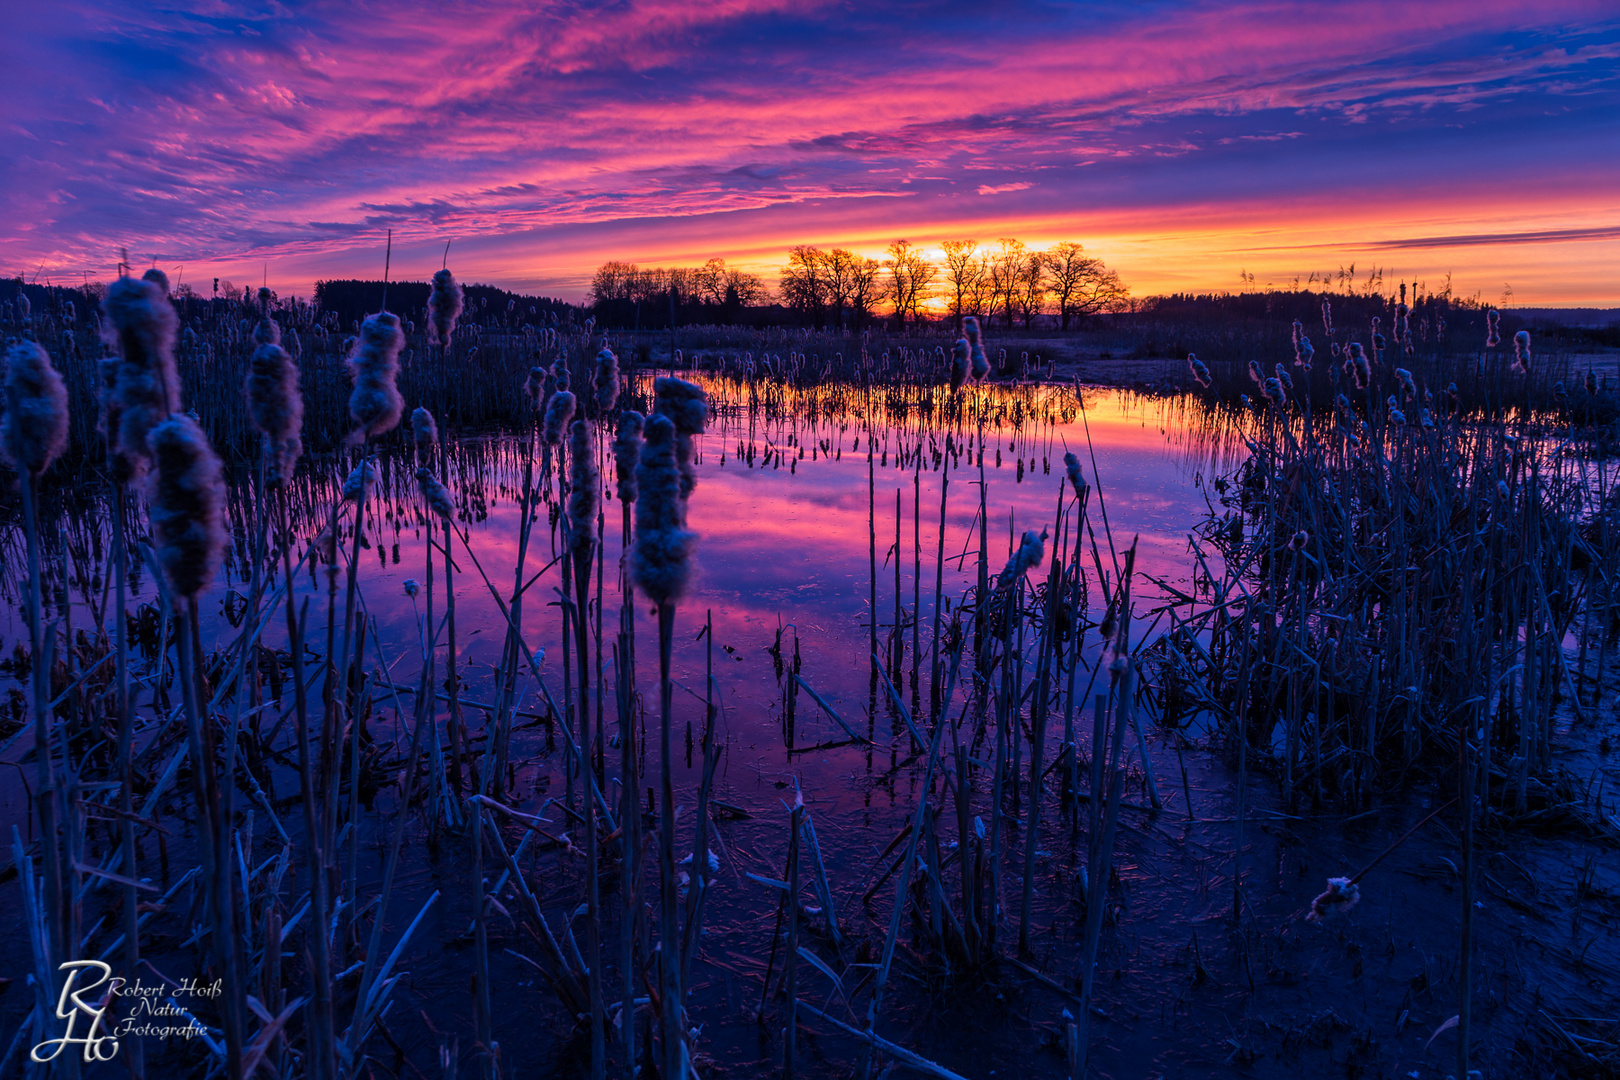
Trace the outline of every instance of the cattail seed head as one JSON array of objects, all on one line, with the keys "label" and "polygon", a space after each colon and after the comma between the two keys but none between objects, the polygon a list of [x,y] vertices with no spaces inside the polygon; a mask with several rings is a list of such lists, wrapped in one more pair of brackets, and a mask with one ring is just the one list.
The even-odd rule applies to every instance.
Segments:
[{"label": "cattail seed head", "polygon": [[1044,549],[1045,533],[1038,534],[1029,529],[1023,535],[1019,546],[998,578],[998,589],[1007,589],[1029,570],[1040,563],[1044,557]]},{"label": "cattail seed head", "polygon": [[1187,360],[1189,369],[1195,381],[1201,386],[1207,388],[1211,386],[1211,376],[1209,370],[1205,364],[1197,358],[1195,354],[1189,352]]},{"label": "cattail seed head", "polygon": [[673,377],[662,377],[655,381],[655,412],[670,419],[676,431],[676,458],[680,473],[682,499],[687,499],[696,485],[693,437],[705,431],[708,413],[706,395],[702,388],[688,381]]},{"label": "cattail seed head", "polygon": [[418,595],[420,587],[418,582],[414,579],[406,579],[403,583],[403,590],[406,596],[414,600]]},{"label": "cattail seed head", "polygon": [[536,412],[543,413],[546,402],[546,381],[550,376],[546,369],[538,366],[530,367],[529,373],[524,383],[523,388],[524,395]]},{"label": "cattail seed head", "polygon": [[1314,348],[1307,336],[1302,336],[1297,350],[1296,365],[1307,371],[1311,370],[1314,357]]},{"label": "cattail seed head", "polygon": [[464,295],[461,287],[447,268],[433,274],[427,306],[428,344],[450,345],[457,322],[464,311]]},{"label": "cattail seed head", "polygon": [[399,358],[405,339],[398,317],[388,312],[380,312],[366,318],[362,324],[359,339],[347,362],[354,384],[349,403],[349,412],[356,426],[347,439],[352,443],[360,443],[394,429],[399,423],[403,412],[404,402],[397,388]]},{"label": "cattail seed head", "polygon": [[552,364],[552,373],[556,391],[561,392],[570,390],[571,377],[567,362],[566,357],[560,357]]},{"label": "cattail seed head", "polygon": [[423,407],[417,407],[411,414],[410,419],[414,444],[419,457],[427,461],[438,445],[439,433],[435,418],[431,412]]},{"label": "cattail seed head", "polygon": [[279,345],[282,337],[280,327],[276,321],[265,316],[256,324],[253,333],[253,341],[257,344],[268,344]]},{"label": "cattail seed head", "polygon": [[636,472],[640,457],[644,417],[638,411],[626,410],[620,416],[613,446],[615,460],[616,492],[620,501],[628,504],[635,502],[638,496]]},{"label": "cattail seed head", "polygon": [[1499,330],[1500,314],[1497,310],[1493,309],[1487,313],[1487,331],[1486,348],[1492,348],[1500,344],[1500,335]]},{"label": "cattail seed head", "polygon": [[1414,399],[1417,394],[1415,383],[1411,372],[1403,368],[1397,368],[1395,373],[1403,394],[1407,399]]},{"label": "cattail seed head", "polygon": [[244,388],[250,420],[263,437],[266,482],[272,487],[283,487],[290,479],[302,451],[301,434],[303,407],[298,369],[289,353],[278,344],[267,342],[259,345],[252,355]]},{"label": "cattail seed head", "polygon": [[368,500],[375,485],[377,474],[373,463],[368,460],[356,466],[346,479],[342,491],[344,500],[350,502],[359,502],[364,495]]},{"label": "cattail seed head", "polygon": [[116,344],[121,355],[102,416],[109,425],[116,421],[116,430],[107,428],[109,443],[124,459],[131,477],[144,469],[152,456],[146,441],[150,430],[180,410],[180,388],[173,353],[177,321],[175,310],[160,286],[152,281],[121,277],[110,285],[103,303],[112,344]]},{"label": "cattail seed head", "polygon": [[1308,921],[1322,921],[1336,914],[1348,911],[1358,903],[1360,898],[1357,884],[1347,877],[1328,878],[1328,889],[1313,899],[1310,910],[1306,917]]},{"label": "cattail seed head", "polygon": [[1290,543],[1291,548],[1296,551],[1303,551],[1308,544],[1311,536],[1307,530],[1300,530],[1292,536]]},{"label": "cattail seed head", "polygon": [[453,501],[447,489],[426,466],[417,469],[415,476],[425,503],[430,512],[447,521],[454,517],[454,506]]},{"label": "cattail seed head", "polygon": [[1084,478],[1078,458],[1073,452],[1066,452],[1064,458],[1067,477],[1074,491],[1077,498],[1083,502],[1088,491],[1088,485]]},{"label": "cattail seed head", "polygon": [[1263,393],[1266,399],[1275,407],[1280,410],[1286,407],[1287,399],[1279,378],[1266,378],[1263,384]]},{"label": "cattail seed head", "polygon": [[686,505],[681,493],[682,480],[676,457],[676,428],[668,416],[656,413],[645,421],[645,433],[636,474],[639,495],[636,505],[636,537],[630,566],[634,582],[648,598],[661,605],[681,598],[690,582],[692,549],[696,538],[686,527]]},{"label": "cattail seed head", "polygon": [[1251,359],[1247,364],[1248,371],[1251,381],[1258,385],[1263,386],[1266,378],[1260,365],[1257,361]]},{"label": "cattail seed head", "polygon": [[598,517],[601,499],[601,475],[594,456],[594,430],[589,420],[574,421],[570,430],[569,449],[569,490],[567,504],[570,543],[577,558],[589,559],[597,539]]},{"label": "cattail seed head", "polygon": [[1514,369],[1522,373],[1529,373],[1532,361],[1531,341],[1529,331],[1521,330],[1515,334],[1513,341],[1515,353]]},{"label": "cattail seed head", "polygon": [[153,283],[160,289],[163,296],[167,298],[170,294],[170,282],[166,273],[157,267],[151,267],[142,274],[142,280]]},{"label": "cattail seed head", "polygon": [[16,341],[6,352],[5,391],[5,411],[0,423],[0,454],[15,468],[37,478],[67,447],[69,413],[66,387],[59,373],[55,370],[45,349],[30,340]]},{"label": "cattail seed head", "polygon": [[551,396],[545,412],[543,435],[544,442],[549,445],[559,445],[575,412],[575,396],[570,392],[562,389]]},{"label": "cattail seed head", "polygon": [[176,598],[192,599],[214,580],[227,539],[224,527],[225,489],[220,462],[197,423],[185,415],[175,415],[151,428],[148,438],[153,467],[148,511],[156,558]]},{"label": "cattail seed head", "polygon": [[1277,381],[1281,384],[1282,389],[1286,391],[1292,391],[1293,387],[1291,376],[1284,364],[1280,363],[1275,365],[1275,373]]},{"label": "cattail seed head", "polygon": [[600,415],[605,416],[612,410],[617,402],[620,389],[620,376],[617,357],[605,344],[596,356],[596,365],[593,375],[593,386],[595,390]]},{"label": "cattail seed head", "polygon": [[975,382],[980,382],[989,374],[990,368],[989,362],[983,347],[980,326],[977,317],[969,316],[963,319],[964,334],[970,346],[971,376]]}]

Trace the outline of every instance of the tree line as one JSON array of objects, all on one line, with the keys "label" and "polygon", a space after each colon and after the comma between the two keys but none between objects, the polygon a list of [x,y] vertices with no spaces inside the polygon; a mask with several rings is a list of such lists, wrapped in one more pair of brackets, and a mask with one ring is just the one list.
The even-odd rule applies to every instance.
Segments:
[{"label": "tree line", "polygon": [[730,267],[717,257],[696,268],[643,268],[621,260],[604,263],[593,276],[590,300],[597,318],[606,325],[663,326],[672,318],[685,322],[795,322],[821,329],[862,329],[880,318],[903,328],[945,315],[956,323],[969,314],[1010,327],[1032,328],[1037,318],[1051,316],[1065,330],[1096,315],[1124,310],[1130,305],[1129,291],[1115,271],[1071,240],[1037,251],[1015,238],[1000,238],[992,245],[969,239],[944,242],[938,260],[906,239],[890,243],[882,259],[859,255],[845,248],[793,247],[778,274],[774,295],[759,276]]}]

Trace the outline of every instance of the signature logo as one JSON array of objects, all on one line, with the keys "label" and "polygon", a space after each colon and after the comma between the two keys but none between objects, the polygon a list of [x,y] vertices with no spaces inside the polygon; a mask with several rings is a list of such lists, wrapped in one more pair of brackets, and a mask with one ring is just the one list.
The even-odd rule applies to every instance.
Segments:
[{"label": "signature logo", "polygon": [[[101,961],[83,960],[63,962],[58,968],[67,974],[55,1011],[56,1018],[67,1022],[63,1037],[44,1041],[31,1049],[30,1056],[35,1063],[49,1063],[71,1047],[82,1046],[82,1059],[86,1062],[102,1062],[112,1060],[118,1054],[119,1042],[106,1026],[106,1015],[112,998],[124,984],[125,979],[112,976],[111,966]],[[86,998],[103,985],[106,989],[94,1004]],[[81,982],[81,976],[94,975],[94,982]],[[85,1025],[81,1036],[81,1024]]]}]

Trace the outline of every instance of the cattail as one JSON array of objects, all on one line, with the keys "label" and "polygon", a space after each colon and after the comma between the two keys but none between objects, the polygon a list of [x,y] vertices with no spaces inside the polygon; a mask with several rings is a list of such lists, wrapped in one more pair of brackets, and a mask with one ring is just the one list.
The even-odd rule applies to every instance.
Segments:
[{"label": "cattail", "polygon": [[1359,890],[1357,885],[1352,879],[1344,877],[1329,878],[1327,890],[1313,899],[1307,918],[1310,921],[1322,921],[1336,914],[1347,911],[1359,902]]},{"label": "cattail", "polygon": [[555,388],[557,392],[569,391],[571,378],[566,358],[561,356],[551,365]]},{"label": "cattail", "polygon": [[142,280],[156,284],[164,297],[168,297],[170,293],[170,282],[166,273],[157,267],[151,267],[142,274]]},{"label": "cattail", "polygon": [[425,461],[429,458],[439,443],[439,431],[433,414],[424,407],[417,407],[411,414],[410,420],[415,448],[419,456]]},{"label": "cattail", "polygon": [[1088,485],[1083,476],[1078,458],[1073,452],[1066,452],[1064,458],[1067,477],[1073,488],[1077,498],[1083,502],[1088,490]]},{"label": "cattail", "polygon": [[1246,394],[1240,394],[1240,405],[1246,408],[1252,404],[1250,397]]},{"label": "cattail", "polygon": [[1201,386],[1207,388],[1211,386],[1211,376],[1209,370],[1205,364],[1197,358],[1195,354],[1189,353],[1187,359],[1189,369],[1195,381]]},{"label": "cattail", "polygon": [[1405,412],[1398,408],[1391,408],[1388,413],[1389,422],[1393,425],[1398,426],[1404,426],[1407,420]]},{"label": "cattail", "polygon": [[433,273],[427,305],[428,344],[450,345],[457,322],[464,310],[464,295],[461,287],[447,268]]},{"label": "cattail", "polygon": [[963,321],[964,334],[970,346],[971,376],[975,382],[980,382],[988,375],[990,368],[988,359],[983,348],[980,327],[977,318],[973,316],[966,316]]},{"label": "cattail", "polygon": [[635,475],[639,494],[636,504],[636,537],[630,565],[634,582],[653,603],[664,604],[682,597],[689,583],[694,536],[686,527],[685,502],[681,495],[682,479],[676,458],[676,428],[668,416],[656,413],[646,420],[644,439]]},{"label": "cattail", "polygon": [[552,395],[545,412],[543,434],[544,442],[549,445],[557,445],[561,443],[564,434],[575,412],[575,396],[564,389]]},{"label": "cattail", "polygon": [[1311,370],[1314,357],[1314,349],[1308,337],[1301,336],[1297,351],[1296,364],[1307,371]]},{"label": "cattail", "polygon": [[1257,361],[1251,359],[1248,363],[1248,372],[1252,382],[1258,385],[1263,385],[1266,378],[1261,367]]},{"label": "cattail", "polygon": [[374,465],[368,460],[355,467],[346,479],[342,491],[343,500],[350,502],[359,502],[364,495],[368,500],[376,481],[376,471]]},{"label": "cattail", "polygon": [[253,341],[259,345],[267,344],[280,345],[282,336],[279,325],[267,315],[256,324],[253,333]]},{"label": "cattail", "polygon": [[1589,370],[1584,379],[1584,387],[1587,393],[1594,396],[1597,394],[1599,389],[1597,380],[1594,372]]},{"label": "cattail", "polygon": [[674,377],[660,377],[655,382],[655,412],[670,419],[676,431],[676,458],[681,480],[681,499],[687,499],[696,485],[693,438],[705,430],[708,412],[706,395],[702,388],[690,382]]},{"label": "cattail", "polygon": [[183,415],[174,415],[151,429],[147,438],[154,467],[148,514],[156,556],[175,597],[189,600],[208,587],[216,573],[227,538],[224,526],[225,489],[220,462],[196,422]]},{"label": "cattail", "polygon": [[959,339],[953,348],[950,371],[950,386],[953,393],[958,392],[966,382],[970,371],[971,355],[971,347],[965,338]]},{"label": "cattail", "polygon": [[30,318],[31,312],[31,303],[25,293],[20,293],[15,301],[18,319],[22,322],[26,324]]},{"label": "cattail", "polygon": [[1420,411],[1419,423],[1422,428],[1431,429],[1435,427],[1433,417],[1430,409],[1425,408]]},{"label": "cattail", "polygon": [[617,357],[605,344],[596,356],[596,365],[593,375],[593,386],[595,390],[600,415],[606,416],[614,407],[617,401],[620,389],[620,376]]},{"label": "cattail", "polygon": [[[258,346],[252,356],[244,388],[250,420],[262,435],[266,483],[272,487],[281,487],[289,481],[302,451],[301,434],[303,407],[298,369],[289,353],[277,343],[266,341]],[[268,319],[263,321],[271,326],[276,325]]]},{"label": "cattail", "polygon": [[0,453],[16,470],[38,477],[67,447],[69,418],[67,392],[62,378],[52,365],[47,351],[32,341],[18,341],[7,350],[5,380],[5,411],[0,423]]},{"label": "cattail", "polygon": [[1286,407],[1287,399],[1279,378],[1266,378],[1263,384],[1263,393],[1265,397],[1275,407],[1280,410]]},{"label": "cattail", "polygon": [[1290,546],[1294,551],[1303,551],[1309,543],[1310,539],[1310,535],[1308,531],[1304,530],[1300,530],[1291,537]]},{"label": "cattail", "polygon": [[1285,391],[1292,391],[1293,387],[1291,376],[1284,364],[1280,363],[1275,365],[1275,373],[1277,379]]},{"label": "cattail", "polygon": [[1330,302],[1325,298],[1322,303],[1321,308],[1325,336],[1332,337],[1333,329]]},{"label": "cattail", "polygon": [[1408,399],[1415,399],[1417,392],[1412,374],[1409,370],[1402,368],[1397,368],[1395,373],[1403,394]]},{"label": "cattail", "polygon": [[133,475],[144,469],[152,456],[147,444],[148,432],[180,409],[179,378],[174,366],[173,350],[177,320],[175,311],[158,284],[122,276],[110,285],[103,305],[110,331],[122,357],[112,378],[111,392],[103,407],[104,435],[124,461],[114,467]]},{"label": "cattail", "polygon": [[1529,331],[1521,330],[1515,334],[1513,341],[1515,353],[1515,359],[1512,366],[1514,370],[1527,374],[1530,372],[1532,360],[1531,341]]},{"label": "cattail", "polygon": [[403,590],[406,596],[414,600],[418,595],[420,587],[418,582],[414,579],[406,579],[403,583]]},{"label": "cattail", "polygon": [[1296,364],[1299,362],[1300,348],[1302,340],[1304,340],[1303,327],[1299,318],[1292,321],[1291,340],[1295,350]]},{"label": "cattail", "polygon": [[300,337],[297,332],[296,328],[289,328],[286,333],[284,346],[292,357],[296,360],[300,358],[302,353]]},{"label": "cattail", "polygon": [[546,399],[549,395],[546,390],[546,382],[550,377],[549,372],[543,367],[535,366],[530,368],[529,373],[524,383],[523,388],[525,396],[536,412],[544,413]]},{"label": "cattail", "polygon": [[416,478],[425,503],[432,513],[448,521],[454,516],[454,504],[449,492],[427,467],[420,467],[416,472]]},{"label": "cattail", "polygon": [[576,557],[588,560],[596,542],[598,517],[601,498],[601,477],[594,455],[594,432],[589,420],[580,419],[571,425],[569,444],[569,490],[567,498],[567,510],[570,542]]},{"label": "cattail", "polygon": [[644,417],[638,411],[626,410],[620,416],[613,446],[615,462],[617,496],[622,503],[633,503],[638,498],[636,472],[640,457]]},{"label": "cattail", "polygon": [[1044,557],[1044,544],[1046,533],[1037,534],[1031,529],[1023,534],[1019,547],[998,577],[998,589],[1004,590],[1010,587],[1029,570],[1039,564]]},{"label": "cattail", "polygon": [[396,385],[399,369],[399,355],[405,340],[398,317],[388,312],[380,312],[366,318],[361,326],[359,340],[347,362],[354,384],[349,403],[349,413],[357,425],[347,441],[358,443],[393,430],[399,423],[405,405]]},{"label": "cattail", "polygon": [[1357,389],[1367,389],[1371,381],[1371,371],[1369,362],[1361,344],[1357,342],[1351,342],[1348,347],[1348,353],[1345,363],[1346,372],[1352,375]]},{"label": "cattail", "polygon": [[1497,310],[1493,309],[1487,313],[1487,331],[1486,348],[1492,348],[1500,344],[1499,324],[1500,320],[1500,314]]}]

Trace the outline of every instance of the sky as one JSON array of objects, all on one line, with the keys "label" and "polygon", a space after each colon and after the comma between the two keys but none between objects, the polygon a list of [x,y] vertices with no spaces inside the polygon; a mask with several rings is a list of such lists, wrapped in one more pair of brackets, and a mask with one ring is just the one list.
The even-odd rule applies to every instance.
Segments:
[{"label": "sky", "polygon": [[380,277],[390,228],[393,277],[423,280],[447,257],[459,278],[579,301],[601,261],[680,266],[718,257],[773,278],[790,245],[845,246],[872,256],[900,237],[929,248],[949,239],[1077,240],[1119,272],[1134,295],[1288,285],[1349,266],[1462,294],[1521,306],[1620,305],[1620,6],[1612,0],[1357,0],[989,4],[709,0],[702,3],[296,2],[101,3],[11,5],[0,47],[0,272],[65,283],[113,276],[122,248],[135,266],[158,265],[204,292],[214,276],[306,295],[317,278]]}]

